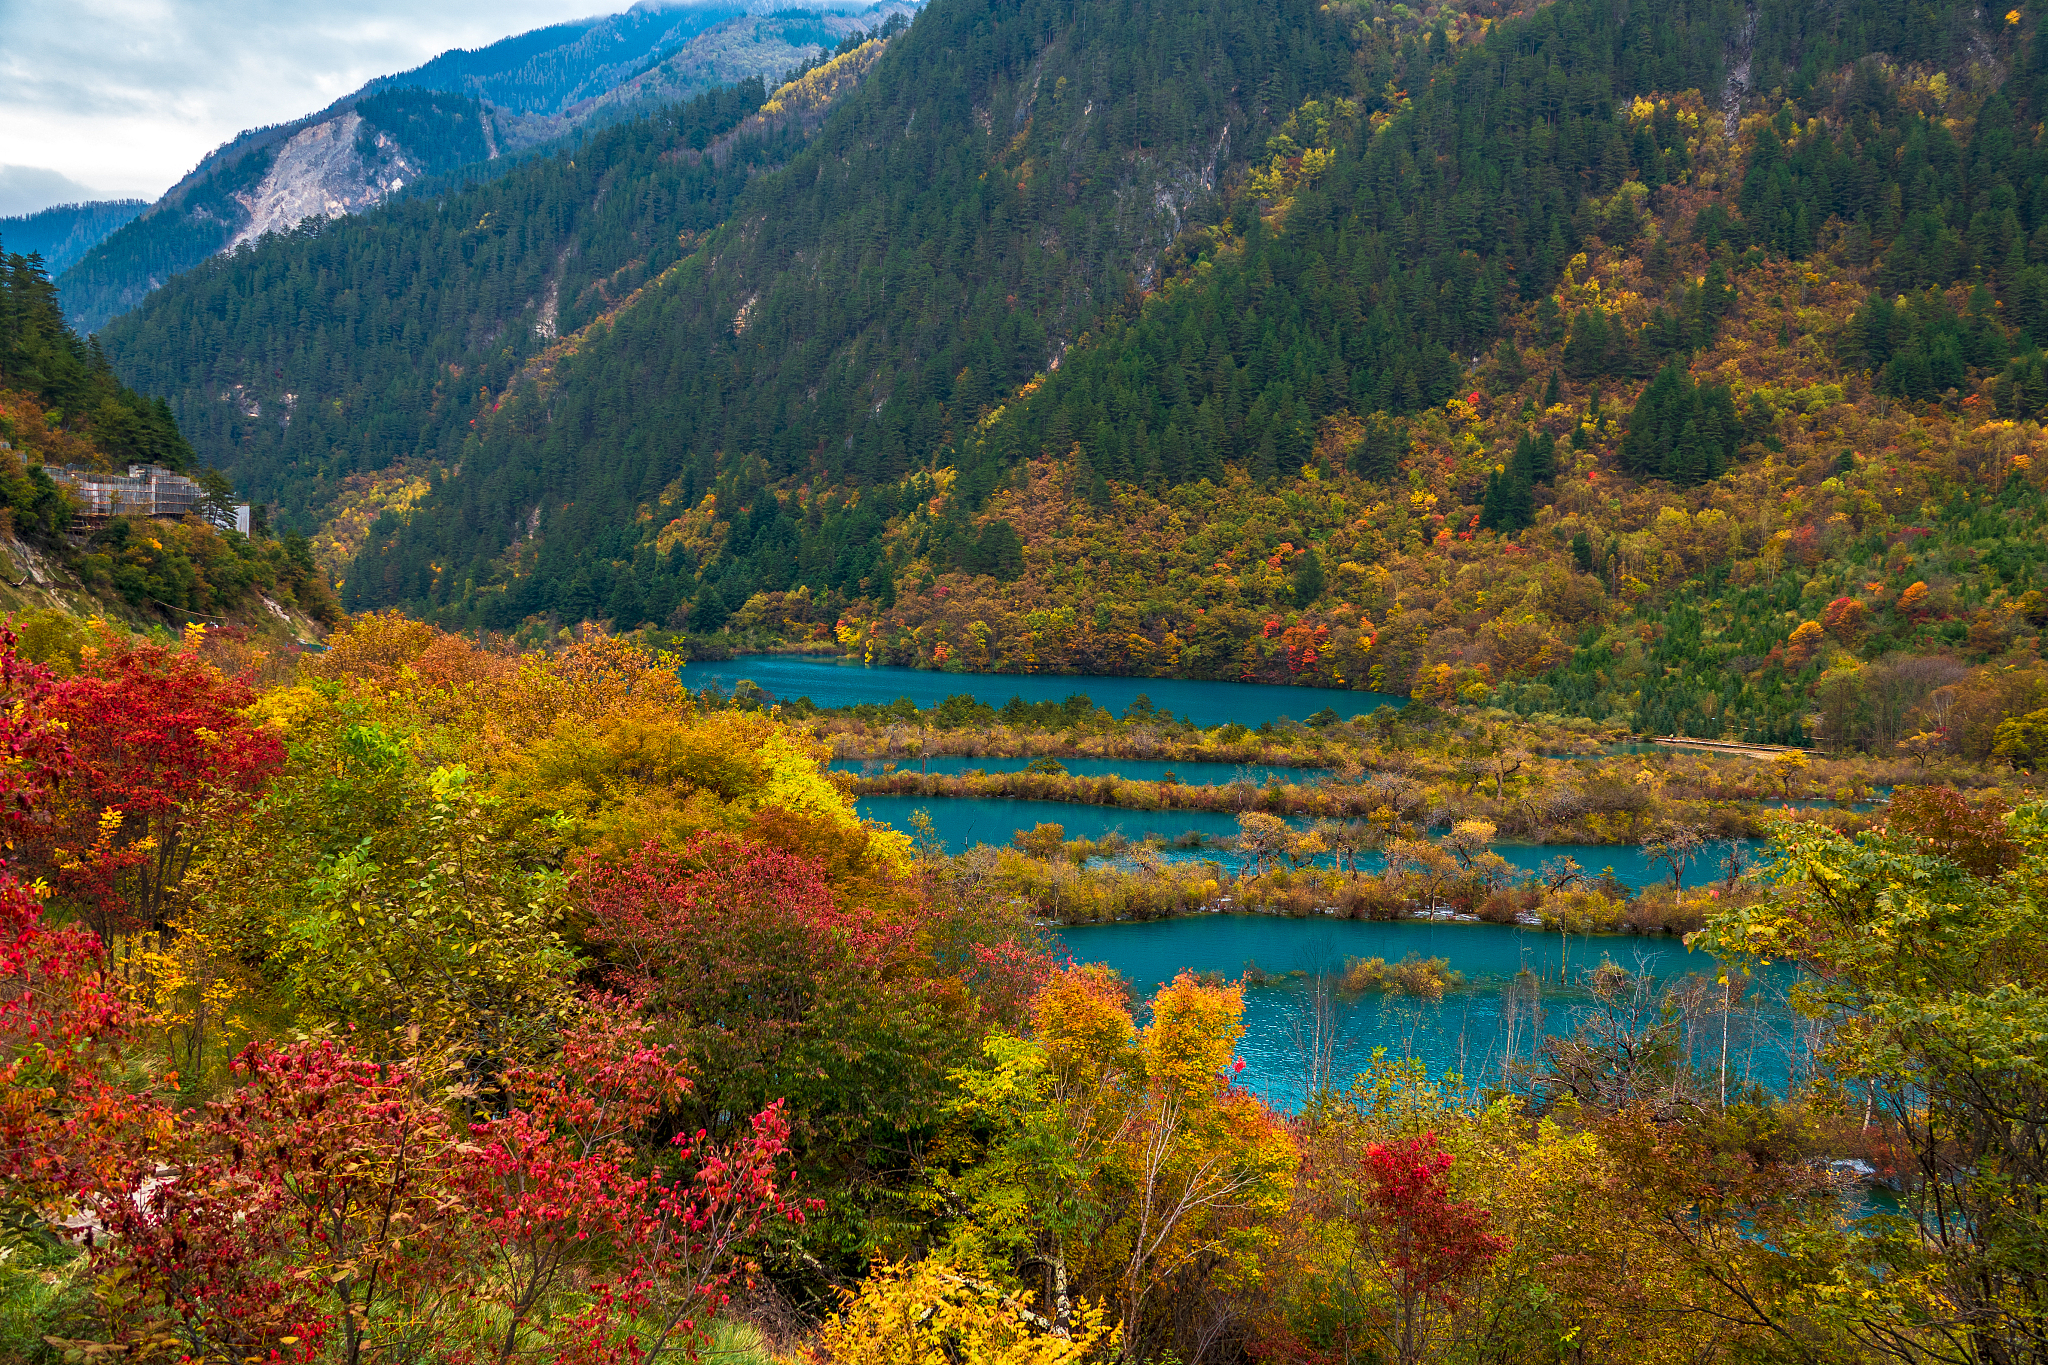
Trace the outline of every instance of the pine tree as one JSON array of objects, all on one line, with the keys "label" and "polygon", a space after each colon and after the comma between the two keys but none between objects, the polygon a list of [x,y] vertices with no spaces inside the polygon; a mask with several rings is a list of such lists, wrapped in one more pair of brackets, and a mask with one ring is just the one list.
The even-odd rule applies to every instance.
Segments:
[{"label": "pine tree", "polygon": [[1320,555],[1314,547],[1310,546],[1301,553],[1295,566],[1293,578],[1294,599],[1297,606],[1306,608],[1319,599],[1325,590],[1325,574]]},{"label": "pine tree", "polygon": [[1594,551],[1588,534],[1582,529],[1575,534],[1569,546],[1575,563],[1580,572],[1591,573],[1594,569],[1596,564]]}]

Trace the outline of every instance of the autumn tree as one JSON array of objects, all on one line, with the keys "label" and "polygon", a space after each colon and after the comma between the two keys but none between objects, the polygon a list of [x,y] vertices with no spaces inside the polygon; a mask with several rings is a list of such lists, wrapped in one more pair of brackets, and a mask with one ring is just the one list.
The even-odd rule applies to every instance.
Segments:
[{"label": "autumn tree", "polygon": [[934,1132],[942,1117],[949,1071],[968,1055],[980,1028],[974,1001],[959,977],[940,970],[920,932],[925,921],[915,901],[861,902],[830,885],[821,862],[726,835],[703,835],[671,854],[651,845],[618,864],[588,858],[577,865],[568,886],[577,932],[616,982],[640,998],[650,1016],[674,1030],[698,1082],[681,1109],[686,1121],[717,1134],[774,1100],[787,1099],[799,1175],[808,1190],[834,1190],[833,1218],[859,1219],[870,1201],[887,1199],[888,1181],[849,1178],[848,1171],[906,1170],[911,1160],[905,1147]]},{"label": "autumn tree", "polygon": [[2048,1266],[2039,1254],[2038,1230],[2048,1215],[2048,1175],[2037,1136],[2048,1121],[2048,1086],[2033,1039],[2048,1011],[2041,983],[2048,968],[2048,943],[2037,908],[2048,869],[2048,828],[2041,806],[1974,808],[1952,789],[1904,788],[1895,793],[1884,827],[1851,840],[1803,824],[1780,827],[1775,899],[1723,908],[1702,933],[1703,946],[1725,957],[1797,961],[1813,974],[1800,1003],[1810,1014],[1840,1021],[1825,1061],[1834,1076],[1871,1094],[1899,1133],[1907,1158],[1901,1174],[1911,1233],[1907,1263],[1929,1286],[1928,1300],[1915,1308],[1880,1294],[1867,1315],[1846,1311],[1847,1324],[1877,1352],[1903,1360],[1925,1350],[1938,1359],[1974,1362],[2037,1358],[2048,1330]]},{"label": "autumn tree", "polygon": [[104,941],[165,924],[173,912],[175,895],[204,833],[254,802],[284,756],[279,740],[241,715],[254,698],[244,682],[224,676],[198,656],[196,626],[181,649],[122,639],[106,628],[84,652],[78,672],[52,687],[43,713],[63,727],[72,755],[48,828],[33,841],[30,865],[50,876],[61,895],[79,905]]},{"label": "autumn tree", "polygon": [[750,1132],[721,1147],[701,1133],[650,1146],[652,1120],[688,1086],[673,1056],[647,1041],[645,1026],[602,1001],[567,1037],[559,1064],[506,1077],[513,1104],[465,1130],[439,1068],[416,1059],[378,1064],[333,1039],[249,1047],[236,1062],[236,1085],[199,1116],[164,1116],[149,1133],[128,1136],[90,1200],[110,1235],[91,1251],[100,1277],[134,1292],[107,1296],[105,1330],[115,1347],[204,1358],[266,1356],[351,1365],[377,1359],[658,1361],[688,1358],[744,1267],[738,1252],[769,1220],[800,1219],[801,1211],[781,1194],[776,1168],[786,1148],[787,1122],[776,1105],[755,1116]]},{"label": "autumn tree", "polygon": [[1295,1158],[1294,1144],[1263,1105],[1236,1087],[1235,1047],[1242,1033],[1242,988],[1204,985],[1186,973],[1154,995],[1150,1023],[1138,1029],[1114,982],[1098,969],[1073,969],[1051,980],[1035,1003],[1029,1040],[989,1040],[990,1067],[963,1072],[964,1114],[990,1126],[987,1175],[971,1174],[962,1187],[974,1197],[975,1223],[1012,1254],[1047,1268],[1054,1324],[1067,1320],[1069,1272],[1077,1264],[1118,1303],[1124,1360],[1141,1360],[1151,1295],[1169,1286],[1191,1293],[1199,1283],[1257,1279],[1261,1220],[1283,1205]]},{"label": "autumn tree", "polygon": [[211,951],[221,971],[236,971],[250,945],[261,945],[260,971],[233,974],[241,998],[218,1001],[212,1014],[258,1014],[286,1001],[301,1019],[357,1029],[358,1044],[382,1058],[455,1048],[483,1073],[545,1051],[568,999],[577,960],[564,934],[566,909],[558,876],[523,859],[521,849],[497,836],[496,820],[465,768],[422,763],[423,740],[396,722],[378,723],[373,702],[332,699],[309,687],[271,692],[255,710],[287,755],[264,801],[215,833],[192,870],[188,903],[175,921],[174,950]]},{"label": "autumn tree", "polygon": [[1373,1144],[1364,1153],[1363,1207],[1359,1211],[1359,1225],[1395,1309],[1388,1344],[1395,1359],[1412,1362],[1435,1358],[1443,1319],[1455,1311],[1467,1286],[1507,1244],[1488,1230],[1488,1219],[1481,1210],[1452,1196],[1448,1178],[1453,1161],[1431,1132],[1420,1137]]}]

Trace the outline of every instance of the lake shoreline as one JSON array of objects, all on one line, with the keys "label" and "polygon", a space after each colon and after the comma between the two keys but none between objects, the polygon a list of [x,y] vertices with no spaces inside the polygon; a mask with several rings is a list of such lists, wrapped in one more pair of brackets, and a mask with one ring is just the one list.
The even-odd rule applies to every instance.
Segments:
[{"label": "lake shoreline", "polygon": [[[1082,776],[1029,771],[948,773],[898,772],[873,775],[833,771],[833,780],[856,799],[875,797],[1034,801],[1150,813],[1173,811],[1237,814],[1255,810],[1282,817],[1365,820],[1384,804],[1384,796],[1368,781],[1345,783],[1335,780],[1333,769],[1310,783],[1233,781],[1223,785],[1114,776]],[[1824,814],[1869,815],[1832,800],[1817,800],[1794,806],[1770,807],[1767,798],[1733,796],[1669,802],[1675,816],[1713,827],[1718,838],[1766,838],[1772,823],[1815,818]],[[1564,834],[1568,837],[1503,840],[1520,844],[1564,843],[1585,845],[1638,846],[1651,841],[1627,837],[1623,831],[1553,823],[1512,829],[1518,835]],[[1841,832],[1853,833],[1872,821],[1850,821]]]}]

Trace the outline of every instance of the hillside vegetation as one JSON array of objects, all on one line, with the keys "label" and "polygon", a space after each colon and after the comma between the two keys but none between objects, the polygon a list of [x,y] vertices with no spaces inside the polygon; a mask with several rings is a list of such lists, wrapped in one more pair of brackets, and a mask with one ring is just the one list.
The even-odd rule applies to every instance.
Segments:
[{"label": "hillside vegetation", "polygon": [[122,471],[132,463],[153,463],[196,475],[218,508],[233,506],[233,485],[216,471],[201,471],[162,398],[150,401],[119,383],[98,345],[81,340],[65,321],[48,276],[31,256],[0,254],[0,536],[13,550],[0,550],[0,609],[58,613],[53,629],[69,640],[79,628],[62,617],[111,615],[136,625],[181,625],[198,618],[290,635],[338,619],[337,604],[304,536],[276,540],[223,532],[196,515],[174,522],[114,516],[79,543],[67,534],[76,516],[73,500],[46,471],[46,465]]},{"label": "hillside vegetation", "polygon": [[[1797,6],[1764,9],[1751,30],[1716,5],[1592,11],[1558,3],[1526,16],[1333,9],[1280,22],[1300,60],[1245,47],[1221,12],[1190,28],[1138,15],[1105,30],[1053,11],[968,39],[944,5],[910,27],[808,141],[757,162],[753,184],[693,200],[685,236],[603,276],[622,249],[514,243],[519,284],[447,294],[433,386],[378,333],[291,335],[262,319],[330,257],[368,280],[366,244],[481,209],[485,193],[220,269],[183,285],[108,339],[137,380],[178,394],[187,426],[300,508],[349,511],[333,551],[350,605],[398,604],[472,627],[595,620],[687,630],[711,649],[805,644],[910,665],[1312,681],[1614,720],[1652,731],[1889,747],[1947,727],[1916,707],[1978,668],[2034,677],[2038,408],[2048,397],[2033,330],[2048,310],[2032,124],[2037,45],[2023,16],[1985,26],[1958,7],[1908,24],[1880,5],[1816,30]],[[329,372],[325,353],[392,378],[263,435],[216,395],[237,368]],[[1283,69],[1293,92],[1239,107],[1237,75],[1186,83],[1175,72],[1210,59]],[[550,270],[571,280],[556,325],[571,343],[543,349]],[[650,173],[595,149],[581,162],[622,187]],[[457,382],[459,326],[497,348]],[[2004,679],[2001,709],[2029,702],[2034,683]],[[517,184],[558,184],[570,164],[549,161]],[[663,146],[668,124],[610,138]],[[1089,72],[1134,94],[1095,100]],[[232,348],[271,338],[262,365]]]},{"label": "hillside vegetation", "polygon": [[[1679,733],[1896,751],[1901,743],[1992,756],[1998,726],[2042,709],[2039,416],[2048,399],[2048,200],[2033,123],[2042,52],[2027,16],[1854,4],[1821,25],[1802,7],[1558,5],[1527,14],[1375,7],[1273,12],[1253,39],[1251,11],[1097,19],[1063,8],[983,19],[971,4],[939,5],[838,83],[829,111],[720,142],[746,110],[705,100],[494,185],[319,234],[185,280],[107,339],[127,375],[175,400],[199,443],[299,516],[321,515],[345,600],[533,638],[585,620],[687,633],[701,650],[808,647],[919,667],[1145,674],[1352,686]],[[271,425],[218,396],[265,369],[320,396]],[[601,176],[608,228],[564,232],[544,203],[585,204]],[[694,174],[682,203],[648,192]]]},{"label": "hillside vegetation", "polygon": [[[1102,967],[1062,963],[1026,916],[1036,894],[1075,917],[1135,911],[1134,885],[1200,904],[1217,888],[1137,858],[1086,881],[1056,826],[956,861],[861,822],[811,736],[784,717],[692,699],[666,659],[609,636],[512,657],[395,615],[357,617],[293,667],[199,627],[166,644],[95,626],[53,671],[0,635],[10,767],[0,1022],[9,1084],[0,1088],[0,1351],[35,1364],[130,1354],[335,1361],[571,1358],[600,1362],[1137,1362],[1510,1361],[1655,1362],[2024,1360],[2041,1327],[2032,1027],[2040,1002],[2043,807],[1902,786],[1879,823],[1850,840],[1817,819],[1778,827],[1778,871],[1623,906],[1602,881],[1495,891],[1485,913],[1541,900],[1546,924],[1578,940],[1581,966],[1476,985],[1445,958],[1361,956],[1308,973],[1181,974],[1142,996]],[[1460,1077],[1380,1051],[1344,1077],[1317,1031],[1350,1009],[1404,1013],[1566,1014]],[[1489,876],[1481,821],[1436,844],[1395,838],[1353,909],[1376,918]],[[1653,976],[1582,939],[1644,910],[1691,920],[1703,970]],[[1251,1007],[1291,1031],[1306,1104],[1284,1115],[1240,1083]],[[1293,914],[1320,891],[1287,864],[1309,850],[1266,839],[1251,888]],[[1443,728],[1413,745],[1434,766],[1457,724],[1419,705],[1385,730]],[[1767,963],[1807,967],[1796,1028]],[[1411,809],[1422,783],[1385,774],[1385,800]],[[1247,833],[1286,826],[1247,811]]]}]

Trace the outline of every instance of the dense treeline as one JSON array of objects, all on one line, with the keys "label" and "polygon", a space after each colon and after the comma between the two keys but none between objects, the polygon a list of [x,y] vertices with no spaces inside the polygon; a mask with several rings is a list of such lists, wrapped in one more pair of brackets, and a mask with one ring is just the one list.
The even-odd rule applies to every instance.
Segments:
[{"label": "dense treeline", "polygon": [[71,522],[71,503],[40,466],[44,460],[93,464],[143,462],[186,470],[195,459],[163,399],[148,400],[122,384],[96,342],[82,341],[66,322],[51,282],[38,256],[0,252],[0,445],[0,499],[18,530],[48,544]]},{"label": "dense treeline", "polygon": [[[201,264],[104,332],[103,343],[140,385],[171,396],[188,431],[256,497],[278,502],[286,519],[308,529],[344,478],[411,459],[446,460],[456,456],[470,424],[532,356],[614,306],[685,253],[691,236],[720,222],[749,176],[786,154],[786,143],[773,137],[737,143],[726,156],[698,155],[758,107],[763,89],[753,82],[706,96],[665,115],[593,134],[565,156],[524,165],[500,179],[453,194],[416,198],[343,220],[310,220],[292,233]],[[302,398],[285,410],[286,392]]]},{"label": "dense treeline", "polygon": [[[210,156],[192,183],[176,189],[144,213],[105,238],[59,276],[59,293],[67,314],[83,332],[95,334],[171,280],[224,250],[250,221],[245,199],[264,181],[286,136],[300,124],[241,138]],[[409,185],[491,159],[497,152],[486,126],[493,114],[476,99],[457,94],[404,88],[365,96],[353,106],[363,121],[353,149],[367,168]],[[399,156],[413,169],[404,173],[394,169]],[[225,452],[208,455],[224,461]]]}]

